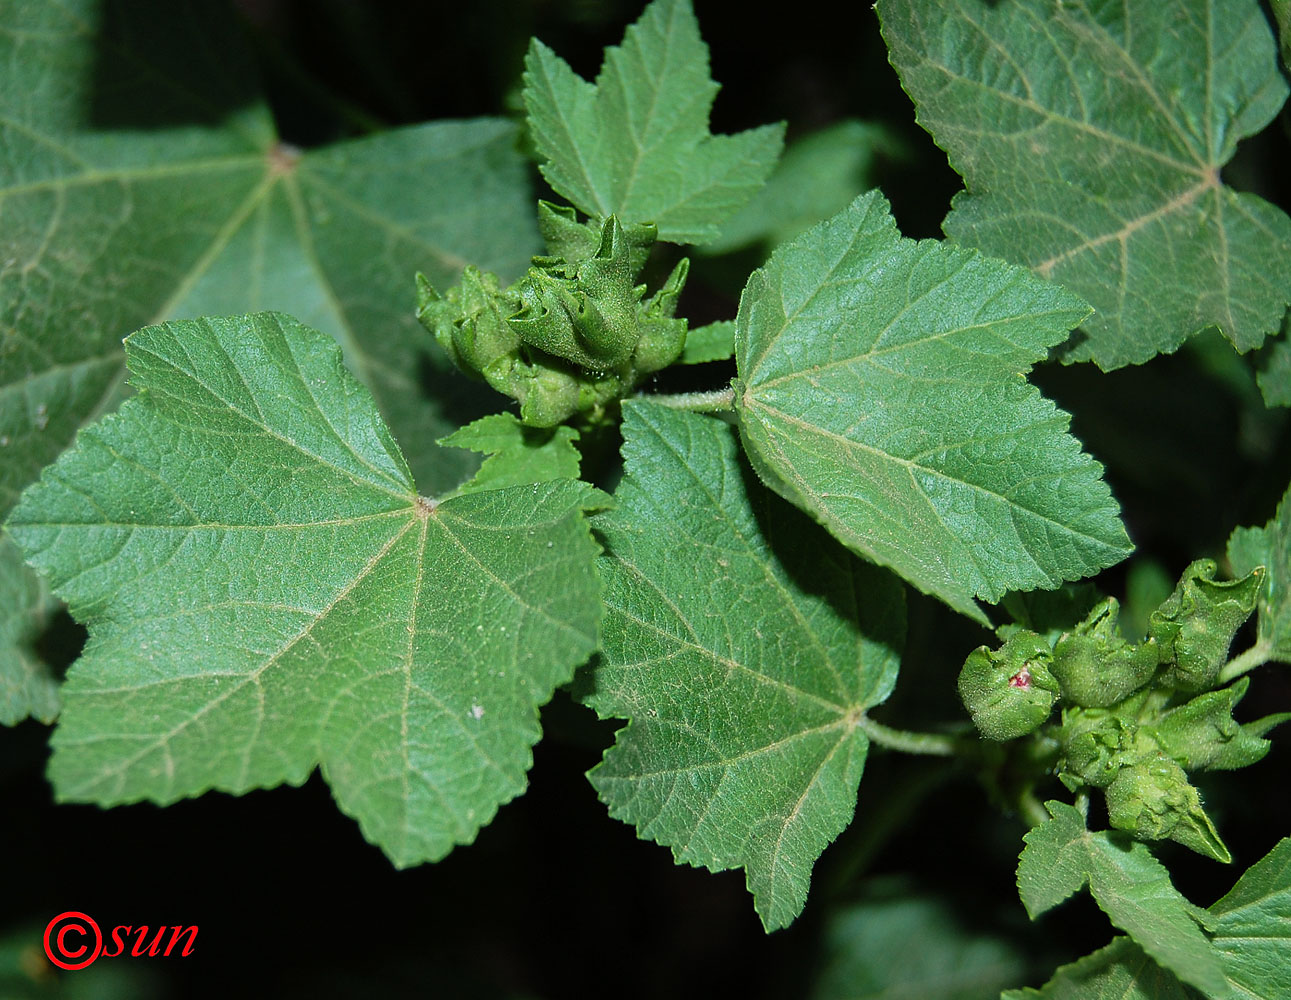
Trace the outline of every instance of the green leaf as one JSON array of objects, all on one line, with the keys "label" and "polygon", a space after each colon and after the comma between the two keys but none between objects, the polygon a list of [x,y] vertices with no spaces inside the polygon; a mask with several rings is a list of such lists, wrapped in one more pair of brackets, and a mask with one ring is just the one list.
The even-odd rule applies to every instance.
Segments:
[{"label": "green leaf", "polygon": [[1291,342],[1285,335],[1271,344],[1263,369],[1257,374],[1257,381],[1266,406],[1276,406],[1291,407]]},{"label": "green leaf", "polygon": [[1174,976],[1155,962],[1133,941],[1125,937],[1117,937],[1111,944],[1073,963],[1060,967],[1051,980],[1040,989],[1009,990],[1002,994],[1000,1000],[1153,1000],[1191,1000],[1195,995]]},{"label": "green leaf", "polygon": [[1286,996],[1288,968],[1287,958],[1291,951],[1291,838],[1284,838],[1262,859],[1245,872],[1230,892],[1209,908],[1215,917],[1214,944],[1222,956],[1226,974],[1240,996],[1261,1000],[1277,1000]]},{"label": "green leaf", "polygon": [[945,899],[903,891],[898,897],[869,900],[840,909],[830,917],[824,931],[819,977],[810,996],[815,1000],[871,1000],[924,997],[934,1000],[981,1000],[1026,977],[1030,963],[1025,948],[1003,934],[991,934],[960,920]]},{"label": "green leaf", "polygon": [[161,319],[273,308],[292,313],[341,341],[348,363],[375,395],[394,431],[414,445],[408,461],[425,488],[441,490],[458,483],[475,464],[467,454],[438,449],[432,441],[459,423],[422,388],[422,380],[449,371],[415,320],[412,275],[418,268],[447,285],[467,260],[503,273],[518,273],[540,246],[513,126],[496,119],[423,125],[301,153],[279,142],[234,21],[221,4],[99,5],[89,0],[9,5],[0,50],[0,296],[0,511],[8,510],[23,487],[70,442],[76,429],[115,403],[124,374],[122,336]]},{"label": "green leaf", "polygon": [[57,603],[49,594],[46,586],[33,574],[26,571],[21,554],[10,538],[0,533],[0,725],[14,725],[30,716],[44,723],[52,722],[59,710],[58,683],[47,665],[33,647],[33,642],[46,624]]},{"label": "green leaf", "polygon": [[488,455],[477,474],[454,491],[455,495],[551,481],[559,479],[578,479],[580,471],[580,455],[574,445],[579,433],[570,427],[538,428],[525,426],[512,413],[500,413],[484,417],[440,440],[440,445],[468,449]]},{"label": "green leaf", "polygon": [[1067,432],[1070,419],[1026,383],[1024,374],[1088,312],[1074,296],[1013,266],[938,242],[902,239],[881,195],[872,192],[773,255],[744,289],[737,320],[737,411],[746,447],[765,481],[827,526],[843,543],[980,622],[987,621],[973,597],[996,601],[1009,589],[1052,588],[1115,563],[1132,549],[1098,465]]},{"label": "green leaf", "polygon": [[1282,60],[1285,65],[1291,66],[1291,0],[1270,0],[1270,7],[1274,15],[1278,27]]},{"label": "green leaf", "polygon": [[893,131],[884,125],[846,119],[790,143],[764,187],[723,226],[719,237],[702,248],[705,254],[723,253],[756,243],[784,244],[812,225],[842,210],[863,192],[873,187],[878,157],[885,155],[907,160],[909,155]]},{"label": "green leaf", "polygon": [[1113,369],[1175,350],[1187,337],[1213,324],[1243,353],[1280,328],[1291,288],[1291,221],[1278,207],[1222,185],[1220,174],[1241,140],[1260,131],[1275,117],[1287,95],[1270,26],[1258,0],[1201,0],[1188,4],[1035,0],[922,0],[879,4],[889,54],[918,110],[918,117],[967,183],[943,225],[950,239],[1033,268],[1085,298],[1096,309],[1066,356]]},{"label": "green leaf", "polygon": [[232,792],[304,781],[319,764],[340,805],[399,866],[437,858],[472,838],[502,803],[521,793],[539,730],[536,710],[595,648],[600,604],[592,538],[580,511],[591,502],[590,487],[566,480],[455,497],[439,503],[421,497],[369,393],[347,372],[333,340],[279,314],[150,326],[126,340],[137,397],[79,435],[76,443],[23,497],[7,523],[16,541],[91,632],[85,653],[68,673],[50,773],[58,798],[112,804],[147,799],[163,804],[213,788]]},{"label": "green leaf", "polygon": [[676,860],[715,870],[743,867],[758,912],[767,930],[785,927],[802,911],[814,860],[851,820],[869,742],[859,724],[866,709],[886,699],[895,681],[904,634],[903,591],[891,575],[854,559],[806,519],[762,488],[740,460],[734,430],[722,421],[642,402],[624,404],[625,477],[616,494],[617,506],[595,522],[605,541],[606,618],[602,656],[586,701],[603,717],[629,718],[603,762],[588,775],[613,816],[635,825],[640,836],[671,847]]},{"label": "green leaf", "polygon": [[696,364],[730,359],[734,354],[734,339],[735,323],[731,321],[718,321],[688,331],[682,355],[679,364]]},{"label": "green leaf", "polygon": [[[1228,894],[1208,909],[1214,920],[1214,946],[1219,953],[1226,978],[1239,995],[1254,1000],[1281,1000],[1286,990],[1286,959],[1291,943],[1291,840],[1287,838],[1244,874]],[[1040,990],[1007,991],[1000,1000],[1185,1000],[1193,995],[1177,978],[1150,959],[1132,940],[1121,937],[1107,947],[1063,968]]]},{"label": "green leaf", "polygon": [[1273,518],[1264,527],[1245,527],[1236,529],[1230,537],[1227,548],[1227,556],[1234,574],[1246,575],[1261,565],[1267,569],[1267,580],[1258,600],[1257,644],[1265,650],[1268,658],[1291,664],[1291,487],[1283,497]]},{"label": "green leaf", "polygon": [[125,359],[120,340],[132,330],[161,319],[274,308],[295,314],[343,343],[347,361],[376,396],[385,418],[410,447],[405,456],[422,487],[439,492],[459,482],[476,464],[469,454],[438,448],[433,440],[461,423],[461,408],[476,409],[466,392],[424,389],[451,369],[415,322],[411,274],[419,268],[448,284],[467,260],[516,274],[539,247],[522,159],[514,151],[515,128],[500,119],[424,125],[301,153],[279,142],[247,52],[226,4],[142,5],[70,1],[7,5],[0,40],[0,406],[0,517],[11,508],[21,490],[70,443],[77,428],[115,407],[124,395]]},{"label": "green leaf", "polygon": [[623,223],[656,223],[660,239],[676,243],[701,243],[718,236],[720,225],[760,189],[777,161],[782,147],[783,125],[765,126],[732,135],[711,135],[708,114],[719,87],[709,76],[708,50],[701,37],[689,0],[656,0],[627,32],[621,46],[608,48],[595,85],[583,80],[554,52],[535,38],[526,57],[524,101],[534,142],[545,161],[540,169],[552,188],[597,220],[616,214]]},{"label": "green leaf", "polygon": [[1053,819],[1032,829],[1025,837],[1026,846],[1019,859],[1018,886],[1023,903],[1033,919],[1057,905],[1088,884],[1092,895],[1114,925],[1128,933],[1151,957],[1184,980],[1216,998],[1227,997],[1230,991],[1222,972],[1219,956],[1196,924],[1201,913],[1172,886],[1167,871],[1142,844],[1104,832],[1090,834],[1080,813],[1072,806],[1052,800],[1045,805]]}]

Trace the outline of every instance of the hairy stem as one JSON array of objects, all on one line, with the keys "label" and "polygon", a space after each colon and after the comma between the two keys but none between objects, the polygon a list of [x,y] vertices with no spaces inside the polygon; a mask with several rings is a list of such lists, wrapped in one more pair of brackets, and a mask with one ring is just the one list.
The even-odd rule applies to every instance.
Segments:
[{"label": "hairy stem", "polygon": [[877,722],[862,714],[856,723],[874,743],[907,753],[943,756],[955,756],[961,752],[960,743],[955,737],[943,734],[923,733],[894,729]]},{"label": "hairy stem", "polygon": [[1230,660],[1221,670],[1218,676],[1217,683],[1224,684],[1267,662],[1270,658],[1272,650],[1265,642],[1257,642],[1254,646]]},{"label": "hairy stem", "polygon": [[707,392],[701,392],[674,394],[656,394],[645,397],[656,403],[673,408],[699,413],[714,412],[733,409],[734,391],[730,386],[724,389]]}]

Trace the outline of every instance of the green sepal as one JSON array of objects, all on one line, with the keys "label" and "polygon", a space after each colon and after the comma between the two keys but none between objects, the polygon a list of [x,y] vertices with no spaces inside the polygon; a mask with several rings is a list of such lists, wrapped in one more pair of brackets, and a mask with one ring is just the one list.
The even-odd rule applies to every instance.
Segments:
[{"label": "green sepal", "polygon": [[1012,635],[998,651],[983,645],[969,654],[959,676],[958,687],[961,698],[975,725],[983,737],[999,742],[1031,733],[1047,720],[1058,697],[1058,685],[1050,673],[1051,653],[1048,643],[1036,633],[1023,630]]},{"label": "green sepal", "polygon": [[1170,686],[1187,691],[1201,691],[1212,687],[1227,656],[1235,633],[1254,611],[1266,570],[1259,566],[1239,581],[1215,581],[1216,562],[1201,558],[1186,568],[1172,594],[1149,618],[1148,634],[1159,644],[1161,661],[1166,667],[1161,680]]},{"label": "green sepal", "polygon": [[1232,857],[1202,807],[1199,793],[1188,781],[1183,768],[1165,753],[1158,752],[1137,763],[1121,768],[1107,789],[1106,794],[1109,821],[1113,827],[1124,830],[1141,840],[1171,839],[1203,855],[1228,864]]},{"label": "green sepal", "polygon": [[1150,641],[1140,644],[1129,643],[1121,635],[1118,627],[1119,603],[1110,597],[1097,604],[1082,623],[1060,636],[1054,646],[1051,670],[1060,685],[1063,697],[1085,708],[1105,708],[1115,705],[1146,684],[1156,670],[1159,662],[1157,643]]},{"label": "green sepal", "polygon": [[632,359],[633,370],[642,375],[661,370],[676,362],[683,352],[687,337],[687,320],[673,317],[689,272],[689,258],[681,258],[662,287],[642,306],[641,335]]},{"label": "green sepal", "polygon": [[1271,747],[1270,741],[1261,738],[1263,733],[1291,717],[1291,712],[1270,716],[1252,723],[1238,724],[1231,715],[1249,687],[1249,678],[1243,677],[1227,688],[1203,693],[1169,712],[1151,726],[1151,733],[1159,747],[1188,771],[1200,769],[1231,770],[1251,765],[1262,759]]}]

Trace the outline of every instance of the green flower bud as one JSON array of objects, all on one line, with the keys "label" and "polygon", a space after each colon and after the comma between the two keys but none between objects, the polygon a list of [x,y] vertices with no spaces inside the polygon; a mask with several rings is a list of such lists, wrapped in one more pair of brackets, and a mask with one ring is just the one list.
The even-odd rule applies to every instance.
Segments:
[{"label": "green flower bud", "polygon": [[1060,685],[1063,697],[1083,707],[1104,708],[1118,703],[1148,682],[1158,666],[1158,651],[1155,643],[1131,644],[1122,637],[1117,626],[1119,605],[1115,598],[1108,598],[1098,604],[1075,629],[1060,636],[1054,647],[1051,671]]},{"label": "green flower bud", "polygon": [[689,260],[682,257],[661,289],[644,304],[641,323],[641,335],[632,359],[634,369],[640,374],[647,374],[667,367],[675,362],[684,348],[687,331],[687,320],[673,318],[677,303],[689,272]]},{"label": "green flower bud", "polygon": [[604,224],[596,253],[580,262],[569,262],[540,257],[519,284],[522,310],[509,321],[513,331],[527,344],[586,369],[602,372],[627,362],[641,336],[638,301],[643,290],[634,288],[628,260],[629,246],[615,216],[610,216]]},{"label": "green flower bud", "polygon": [[1231,856],[1202,808],[1199,793],[1188,781],[1184,770],[1165,753],[1156,753],[1137,763],[1120,769],[1106,792],[1109,821],[1114,828],[1125,830],[1140,840],[1172,839],[1199,853],[1225,863],[1231,861]]},{"label": "green flower bud", "polygon": [[1171,596],[1149,616],[1149,633],[1159,645],[1161,662],[1167,665],[1162,680],[1173,687],[1187,691],[1200,691],[1212,687],[1227,656],[1235,633],[1253,612],[1265,574],[1263,567],[1258,567],[1240,581],[1214,581],[1216,565],[1213,560],[1201,559],[1188,566]]},{"label": "green flower bud", "polygon": [[969,654],[960,673],[958,684],[960,696],[982,736],[997,741],[1012,739],[1034,731],[1048,719],[1057,698],[1058,687],[1048,668],[1052,656],[1048,644],[1036,632],[1020,631],[1012,635],[997,652],[983,646]]},{"label": "green flower bud", "polygon": [[460,284],[441,297],[422,273],[417,275],[418,293],[418,319],[429,330],[459,368],[476,377],[501,359],[515,356],[520,341],[509,328],[506,319],[518,305],[510,292],[501,290],[496,276],[468,265],[463,272]]},{"label": "green flower bud", "polygon": [[572,374],[555,368],[535,364],[516,371],[516,376],[509,387],[508,394],[519,400],[522,422],[533,427],[551,427],[567,419],[579,410],[580,380]]},{"label": "green flower bud", "polygon": [[1233,720],[1232,713],[1249,686],[1249,678],[1243,677],[1227,688],[1201,694],[1167,713],[1152,725],[1151,731],[1158,746],[1187,770],[1206,769],[1226,770],[1244,767],[1257,762],[1267,754],[1272,744],[1260,736],[1267,730],[1291,717],[1288,713],[1266,717],[1256,722],[1243,725]]},{"label": "green flower bud", "polygon": [[[574,207],[540,200],[538,204],[538,227],[552,258],[576,263],[594,255],[600,245],[604,224],[590,221],[579,223]],[[627,247],[627,259],[631,276],[637,275],[644,266],[650,251],[657,239],[657,227],[651,223],[622,226],[622,237]]]},{"label": "green flower bud", "polygon": [[1137,725],[1107,711],[1076,708],[1064,711],[1061,737],[1063,741],[1063,755],[1058,764],[1058,777],[1071,791],[1083,786],[1106,787],[1112,783],[1120,769],[1132,759]]}]

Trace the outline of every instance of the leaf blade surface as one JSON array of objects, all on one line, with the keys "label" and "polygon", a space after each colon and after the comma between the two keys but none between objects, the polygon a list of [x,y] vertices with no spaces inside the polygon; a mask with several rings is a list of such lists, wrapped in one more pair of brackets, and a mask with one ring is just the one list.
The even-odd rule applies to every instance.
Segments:
[{"label": "leaf blade surface", "polygon": [[590,779],[613,816],[635,825],[640,836],[672,847],[675,859],[715,870],[742,866],[764,927],[785,927],[802,909],[814,860],[851,818],[869,742],[857,723],[863,711],[887,698],[894,682],[905,628],[901,588],[891,576],[848,555],[803,517],[763,490],[740,463],[733,431],[723,422],[634,401],[624,406],[626,478],[616,494],[616,508],[596,521],[609,549],[604,561],[607,615],[602,657],[586,700],[601,715],[631,719]]},{"label": "leaf blade surface", "polygon": [[1075,297],[998,261],[931,241],[918,242],[901,238],[881,196],[873,192],[780,251],[748,281],[737,318],[737,412],[745,444],[765,481],[826,525],[843,543],[977,620],[984,620],[973,598],[997,600],[1009,589],[1051,588],[1119,561],[1130,547],[1100,468],[1067,432],[1069,418],[1025,383],[1024,373],[1087,312]]},{"label": "leaf blade surface", "polygon": [[1084,297],[1096,310],[1066,354],[1070,360],[1093,360],[1107,371],[1175,350],[1189,336],[1213,324],[1243,353],[1280,327],[1291,282],[1291,219],[1267,201],[1223,186],[1219,175],[1241,139],[1259,132],[1276,114],[1287,96],[1273,37],[1260,6],[1252,0],[1207,0],[1181,9],[1154,3],[1021,0],[989,5],[976,0],[933,0],[879,6],[889,53],[918,109],[918,116],[967,183],[943,225],[955,241],[1033,268]]},{"label": "leaf blade surface", "polygon": [[661,239],[681,243],[702,243],[717,236],[723,223],[760,188],[775,165],[782,147],[783,125],[765,126],[732,135],[711,135],[708,113],[719,86],[710,79],[708,54],[689,0],[655,0],[627,31],[622,45],[608,49],[595,85],[584,81],[553,51],[535,39],[526,58],[524,99],[535,144],[545,160],[540,170],[553,188],[590,216],[602,219],[614,214],[626,222],[655,222]]},{"label": "leaf blade surface", "polygon": [[596,646],[599,610],[594,544],[581,515],[590,488],[567,480],[454,498],[439,504],[416,495],[409,470],[368,393],[343,366],[334,341],[277,313],[177,323],[145,329],[126,342],[139,395],[89,429],[23,498],[7,524],[13,536],[91,632],[85,653],[68,675],[50,770],[58,797],[109,804],[146,799],[163,803],[214,788],[235,792],[304,780],[320,764],[340,806],[400,865],[436,859],[472,837],[503,803],[522,791],[538,730],[537,709]]}]

